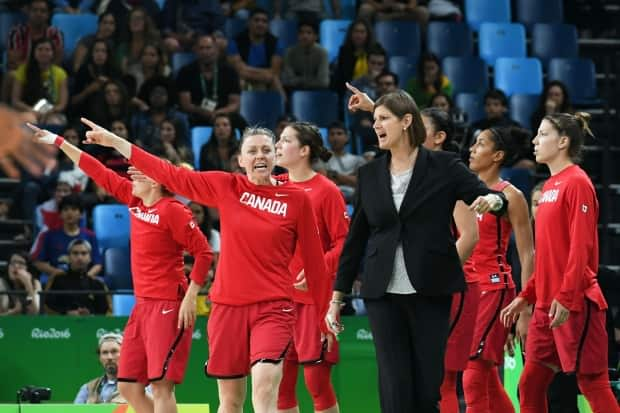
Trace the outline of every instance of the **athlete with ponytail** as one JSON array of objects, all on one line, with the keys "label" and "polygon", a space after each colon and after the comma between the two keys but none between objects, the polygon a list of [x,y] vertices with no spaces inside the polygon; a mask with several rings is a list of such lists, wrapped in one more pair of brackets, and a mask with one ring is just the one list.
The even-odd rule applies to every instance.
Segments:
[{"label": "athlete with ponytail", "polygon": [[463,374],[463,387],[468,413],[514,412],[514,408],[502,385],[497,368],[504,361],[504,347],[509,331],[500,321],[500,311],[515,297],[515,286],[506,256],[510,235],[514,231],[522,272],[523,283],[529,279],[533,268],[533,241],[527,201],[522,193],[507,181],[501,179],[500,172],[503,165],[509,164],[518,153],[518,142],[522,142],[525,130],[514,128],[491,128],[482,131],[477,137],[470,149],[469,166],[490,189],[503,192],[509,203],[507,213],[501,217],[488,214],[478,215],[478,226],[480,239],[472,255],[465,265],[465,273],[476,277],[480,290],[480,296],[471,349],[467,366]]},{"label": "athlete with ponytail", "polygon": [[594,187],[588,176],[577,164],[586,134],[591,134],[588,124],[589,115],[584,113],[570,114],[561,113],[544,116],[533,142],[536,161],[548,165],[551,175],[544,185],[539,203],[535,225],[536,239],[536,256],[534,273],[524,289],[501,313],[501,320],[508,328],[530,304],[534,304],[534,312],[529,326],[526,343],[526,361],[519,385],[521,413],[534,413],[547,412],[547,390],[557,371],[576,373],[579,387],[595,413],[619,413],[620,409],[611,389],[607,369],[607,333],[605,327],[607,305],[597,280],[599,252],[598,247],[597,225],[599,208]]},{"label": "athlete with ponytail", "polygon": [[[276,164],[288,170],[288,174],[278,176],[278,180],[287,180],[303,188],[309,197],[313,208],[323,248],[327,272],[325,276],[331,286],[335,278],[338,262],[348,231],[349,219],[343,197],[337,186],[330,180],[312,169],[312,164],[319,159],[326,161],[330,158],[331,154],[323,145],[320,132],[316,126],[305,122],[294,122],[284,129],[276,145]],[[338,344],[331,333],[322,334],[316,315],[316,306],[312,297],[307,291],[304,268],[299,246],[289,266],[295,287],[293,298],[295,304],[297,315],[292,344],[284,361],[283,376],[279,389],[278,402],[278,411],[282,413],[298,413],[299,409],[296,394],[296,387],[299,364],[304,365],[304,375],[306,386],[313,400],[315,412],[328,413],[338,413],[339,409],[331,380],[331,368],[339,359]],[[328,305],[330,297],[326,296],[324,305]]]}]

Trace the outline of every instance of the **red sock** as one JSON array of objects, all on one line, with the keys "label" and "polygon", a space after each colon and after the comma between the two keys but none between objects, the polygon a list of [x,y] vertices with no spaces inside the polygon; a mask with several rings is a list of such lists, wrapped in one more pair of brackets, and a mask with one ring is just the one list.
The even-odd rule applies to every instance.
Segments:
[{"label": "red sock", "polygon": [[315,411],[321,411],[329,409],[337,404],[336,396],[334,390],[331,380],[331,364],[323,362],[318,364],[306,365],[304,367],[304,373],[306,386],[313,400],[314,407]]},{"label": "red sock", "polygon": [[611,388],[607,372],[596,374],[577,374],[577,379],[580,390],[588,401],[594,413],[620,413],[620,408]]},{"label": "red sock", "polygon": [[555,374],[550,368],[536,362],[526,361],[525,366],[520,378],[519,385],[520,413],[548,413],[547,400],[547,391],[552,381]]},{"label": "red sock", "polygon": [[440,413],[459,413],[459,404],[457,396],[457,390],[456,386],[457,382],[457,371],[449,371],[445,370],[444,377],[440,390],[441,394],[440,409]]},{"label": "red sock", "polygon": [[489,402],[489,406],[492,406],[493,411],[509,413],[514,413],[515,411],[514,407],[500,379],[497,367],[494,366],[489,373],[487,383]]},{"label": "red sock", "polygon": [[467,409],[466,410],[467,413],[489,413],[488,375],[493,367],[483,360],[470,360],[463,374],[463,387]]},{"label": "red sock", "polygon": [[279,386],[277,406],[278,410],[284,410],[293,408],[297,406],[296,387],[299,366],[297,362],[284,359],[283,364],[283,376]]}]

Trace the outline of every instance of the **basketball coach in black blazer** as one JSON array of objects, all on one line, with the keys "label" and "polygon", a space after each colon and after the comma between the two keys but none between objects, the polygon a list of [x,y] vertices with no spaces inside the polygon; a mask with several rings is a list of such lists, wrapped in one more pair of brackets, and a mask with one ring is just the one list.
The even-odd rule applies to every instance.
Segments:
[{"label": "basketball coach in black blazer", "polygon": [[[503,195],[488,189],[453,153],[429,151],[422,147],[426,133],[416,104],[405,91],[386,94],[374,104],[374,127],[381,148],[389,152],[360,168],[356,202],[349,233],[341,257],[327,321],[332,331],[337,332],[342,328],[338,318],[343,295],[349,293],[363,261],[361,295],[365,300],[370,326],[374,339],[378,369],[381,411],[385,413],[439,413],[440,387],[443,377],[443,361],[449,326],[449,318],[452,294],[465,289],[466,284],[455,245],[455,237],[451,229],[453,209],[457,200],[462,200],[479,213],[490,211],[500,215],[506,210],[507,202]],[[356,89],[348,105],[353,109],[369,98]]]}]

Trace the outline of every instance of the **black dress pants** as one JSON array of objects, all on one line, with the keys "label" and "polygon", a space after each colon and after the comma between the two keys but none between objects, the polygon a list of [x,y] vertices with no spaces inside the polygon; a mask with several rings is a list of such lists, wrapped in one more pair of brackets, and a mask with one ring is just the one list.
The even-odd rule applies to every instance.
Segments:
[{"label": "black dress pants", "polygon": [[401,295],[395,294],[386,294],[381,299],[365,299],[369,322],[375,344],[378,369],[381,413],[439,413],[440,388],[443,378],[444,357],[449,327],[449,319],[452,296],[431,297],[414,294]]}]

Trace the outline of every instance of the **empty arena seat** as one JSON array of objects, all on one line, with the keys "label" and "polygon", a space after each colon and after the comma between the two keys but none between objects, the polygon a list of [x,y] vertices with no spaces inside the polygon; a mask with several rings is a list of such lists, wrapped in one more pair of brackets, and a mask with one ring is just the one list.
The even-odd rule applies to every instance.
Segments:
[{"label": "empty arena seat", "polygon": [[478,31],[482,23],[487,22],[504,22],[506,23],[511,21],[511,9],[510,0],[465,0],[465,17],[468,24],[474,31]]},{"label": "empty arena seat", "polygon": [[105,250],[104,255],[104,279],[109,288],[113,290],[126,289],[133,289],[131,276],[130,255],[129,249],[113,247]]},{"label": "empty arena seat", "polygon": [[495,88],[502,90],[508,97],[514,94],[542,94],[543,84],[542,80],[543,76],[542,67],[540,61],[535,58],[498,58],[495,63],[494,78]]},{"label": "empty arena seat", "polygon": [[323,91],[294,91],[291,96],[291,113],[299,120],[313,123],[320,127],[325,127],[338,119],[338,95],[332,91],[325,90]]},{"label": "empty arena seat", "polygon": [[578,46],[577,31],[575,26],[570,24],[535,24],[532,29],[532,40],[531,55],[540,59],[546,69],[551,58],[574,58],[578,57]]},{"label": "empty arena seat", "polygon": [[473,51],[473,38],[472,33],[468,25],[464,23],[448,22],[431,22],[428,26],[426,39],[426,43],[428,51],[436,55],[441,59],[448,56],[471,56]]},{"label": "empty arena seat", "polygon": [[453,94],[466,93],[483,93],[487,90],[489,85],[488,74],[488,68],[485,62],[481,58],[472,56],[473,57],[447,57],[443,59],[442,68],[444,73],[452,83],[453,90]]},{"label": "empty arena seat", "polygon": [[376,40],[386,51],[391,56],[420,56],[420,29],[418,23],[411,21],[397,21],[380,21],[376,23],[374,27]]},{"label": "empty arena seat", "polygon": [[276,127],[277,119],[284,113],[284,107],[282,97],[279,92],[273,91],[242,91],[240,99],[240,113],[249,124],[260,125],[270,128]]},{"label": "empty arena seat", "polygon": [[208,143],[212,135],[213,128],[209,126],[196,126],[191,129],[191,142],[192,150],[194,157],[194,166],[197,171],[199,167],[201,149],[204,145]]},{"label": "empty arena seat", "polygon": [[126,205],[114,204],[104,204],[95,206],[93,210],[93,228],[101,251],[103,252],[108,248],[115,247],[128,248],[129,244],[129,236],[130,226],[128,209]]},{"label": "empty arena seat", "polygon": [[98,24],[98,20],[97,15],[89,13],[79,14],[73,14],[57,13],[52,16],[51,24],[61,30],[63,34],[63,43],[65,58],[70,58],[80,38],[84,36],[96,33]]},{"label": "empty arena seat", "polygon": [[524,25],[512,23],[484,23],[480,25],[479,40],[479,56],[484,59],[487,64],[492,66],[498,57],[526,57],[526,38]]}]

